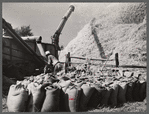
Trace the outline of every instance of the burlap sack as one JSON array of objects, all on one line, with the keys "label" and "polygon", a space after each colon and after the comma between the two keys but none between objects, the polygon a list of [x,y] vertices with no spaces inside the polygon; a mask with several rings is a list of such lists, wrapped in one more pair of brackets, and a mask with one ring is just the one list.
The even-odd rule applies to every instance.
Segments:
[{"label": "burlap sack", "polygon": [[65,104],[64,104],[66,107],[66,111],[69,112],[78,112],[79,111],[80,97],[82,91],[81,90],[83,89],[79,88],[78,88],[74,86],[75,87],[70,87],[66,90],[65,97]]},{"label": "burlap sack", "polygon": [[134,82],[128,82],[127,85],[126,95],[125,95],[126,97],[126,101],[129,102],[133,102],[134,101],[133,97],[132,93],[133,95],[132,91],[133,93],[133,89],[135,84]]},{"label": "burlap sack", "polygon": [[102,93],[104,90],[104,88],[99,84],[92,84],[92,87],[95,87],[95,89],[89,101],[87,106],[93,108],[97,108],[98,106],[99,105],[100,105],[102,98]]},{"label": "burlap sack", "polygon": [[59,101],[60,97],[60,89],[56,86],[48,86],[45,88],[46,92],[46,96],[44,102],[42,106],[41,112],[58,112],[59,110],[59,103],[60,99]]},{"label": "burlap sack", "polygon": [[40,112],[45,98],[45,91],[43,87],[44,85],[42,87],[41,83],[40,85],[36,83],[33,83],[33,82],[29,84],[28,87],[30,95],[29,99],[29,103],[27,108],[27,112]]},{"label": "burlap sack", "polygon": [[18,85],[11,85],[9,91],[7,99],[7,105],[9,112],[24,112],[26,111],[26,107],[28,103],[27,104],[28,98],[28,92],[25,88],[24,90],[24,86],[20,84]]},{"label": "burlap sack", "polygon": [[81,87],[83,91],[81,95],[80,102],[80,107],[79,111],[83,111],[87,110],[87,106],[89,99],[90,101],[91,96],[93,93],[95,89],[96,88],[89,86],[91,85],[85,84],[84,83]]},{"label": "burlap sack", "polygon": [[140,85],[141,85],[139,81],[138,80],[133,83],[135,83],[132,93],[133,99],[136,101],[140,101],[140,98],[139,94],[140,90]]},{"label": "burlap sack", "polygon": [[112,91],[110,95],[109,102],[108,101],[109,106],[113,108],[117,106],[117,98],[119,87],[120,86],[116,83],[114,83],[110,85],[112,87]]},{"label": "burlap sack", "polygon": [[139,97],[140,95],[140,101],[142,101],[146,98],[146,94],[147,92],[146,87],[147,83],[144,81],[145,82],[140,82],[141,85],[140,86]]},{"label": "burlap sack", "polygon": [[118,104],[121,104],[126,103],[126,95],[127,87],[127,83],[125,82],[120,82],[119,84],[119,88],[118,92],[117,99]]}]

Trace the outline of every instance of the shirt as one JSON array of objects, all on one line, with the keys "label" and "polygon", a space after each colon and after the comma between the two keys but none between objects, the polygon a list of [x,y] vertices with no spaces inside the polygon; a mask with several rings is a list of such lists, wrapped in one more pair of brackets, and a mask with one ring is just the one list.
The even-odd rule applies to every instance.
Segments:
[{"label": "shirt", "polygon": [[[54,67],[56,63],[59,62],[56,57],[52,56],[54,55],[49,55],[48,58],[48,64],[54,64],[53,65]],[[52,62],[53,63],[51,63],[51,62]]]}]

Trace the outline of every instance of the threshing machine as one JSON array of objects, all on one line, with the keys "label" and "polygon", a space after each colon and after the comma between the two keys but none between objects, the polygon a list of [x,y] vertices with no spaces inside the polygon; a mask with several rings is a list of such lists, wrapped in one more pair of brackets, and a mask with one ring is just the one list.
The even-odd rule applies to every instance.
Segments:
[{"label": "threshing machine", "polygon": [[60,51],[59,42],[59,37],[64,26],[67,20],[71,14],[74,10],[74,6],[71,5],[66,13],[62,19],[56,31],[52,37],[52,44],[48,43],[44,43],[42,42],[42,38],[41,36],[37,36],[21,37],[15,32],[5,20],[6,19],[2,19],[2,26],[5,31],[10,35],[8,36],[3,36],[2,41],[2,49],[3,71],[3,75],[4,75],[10,78],[14,78],[21,79],[25,76],[27,76],[36,75],[37,71],[37,68],[40,72],[41,74],[42,70],[47,62],[45,55],[45,51],[50,51],[57,59],[58,57],[58,51]]}]

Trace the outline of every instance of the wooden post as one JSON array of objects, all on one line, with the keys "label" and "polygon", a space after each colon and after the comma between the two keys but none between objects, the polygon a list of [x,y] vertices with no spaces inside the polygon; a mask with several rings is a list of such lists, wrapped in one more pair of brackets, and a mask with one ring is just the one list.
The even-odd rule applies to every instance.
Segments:
[{"label": "wooden post", "polygon": [[71,63],[70,53],[69,51],[67,55],[68,61],[68,66],[71,66],[71,64],[70,61]]},{"label": "wooden post", "polygon": [[64,55],[66,56],[65,63],[65,73],[69,72],[67,71],[68,63],[68,54]]},{"label": "wooden post", "polygon": [[115,56],[116,67],[119,67],[119,64],[118,53],[116,53]]}]

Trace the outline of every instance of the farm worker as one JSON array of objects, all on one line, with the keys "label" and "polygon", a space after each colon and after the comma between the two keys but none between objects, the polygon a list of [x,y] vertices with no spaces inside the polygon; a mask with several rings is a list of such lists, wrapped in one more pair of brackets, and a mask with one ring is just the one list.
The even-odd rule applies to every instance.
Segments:
[{"label": "farm worker", "polygon": [[[59,72],[61,69],[62,71],[62,66],[57,58],[50,53],[50,51],[46,51],[45,53],[48,61],[48,63],[45,67],[44,69],[44,73],[48,73],[54,72],[54,75],[56,75],[58,71]],[[48,72],[49,68],[51,70]]]}]

